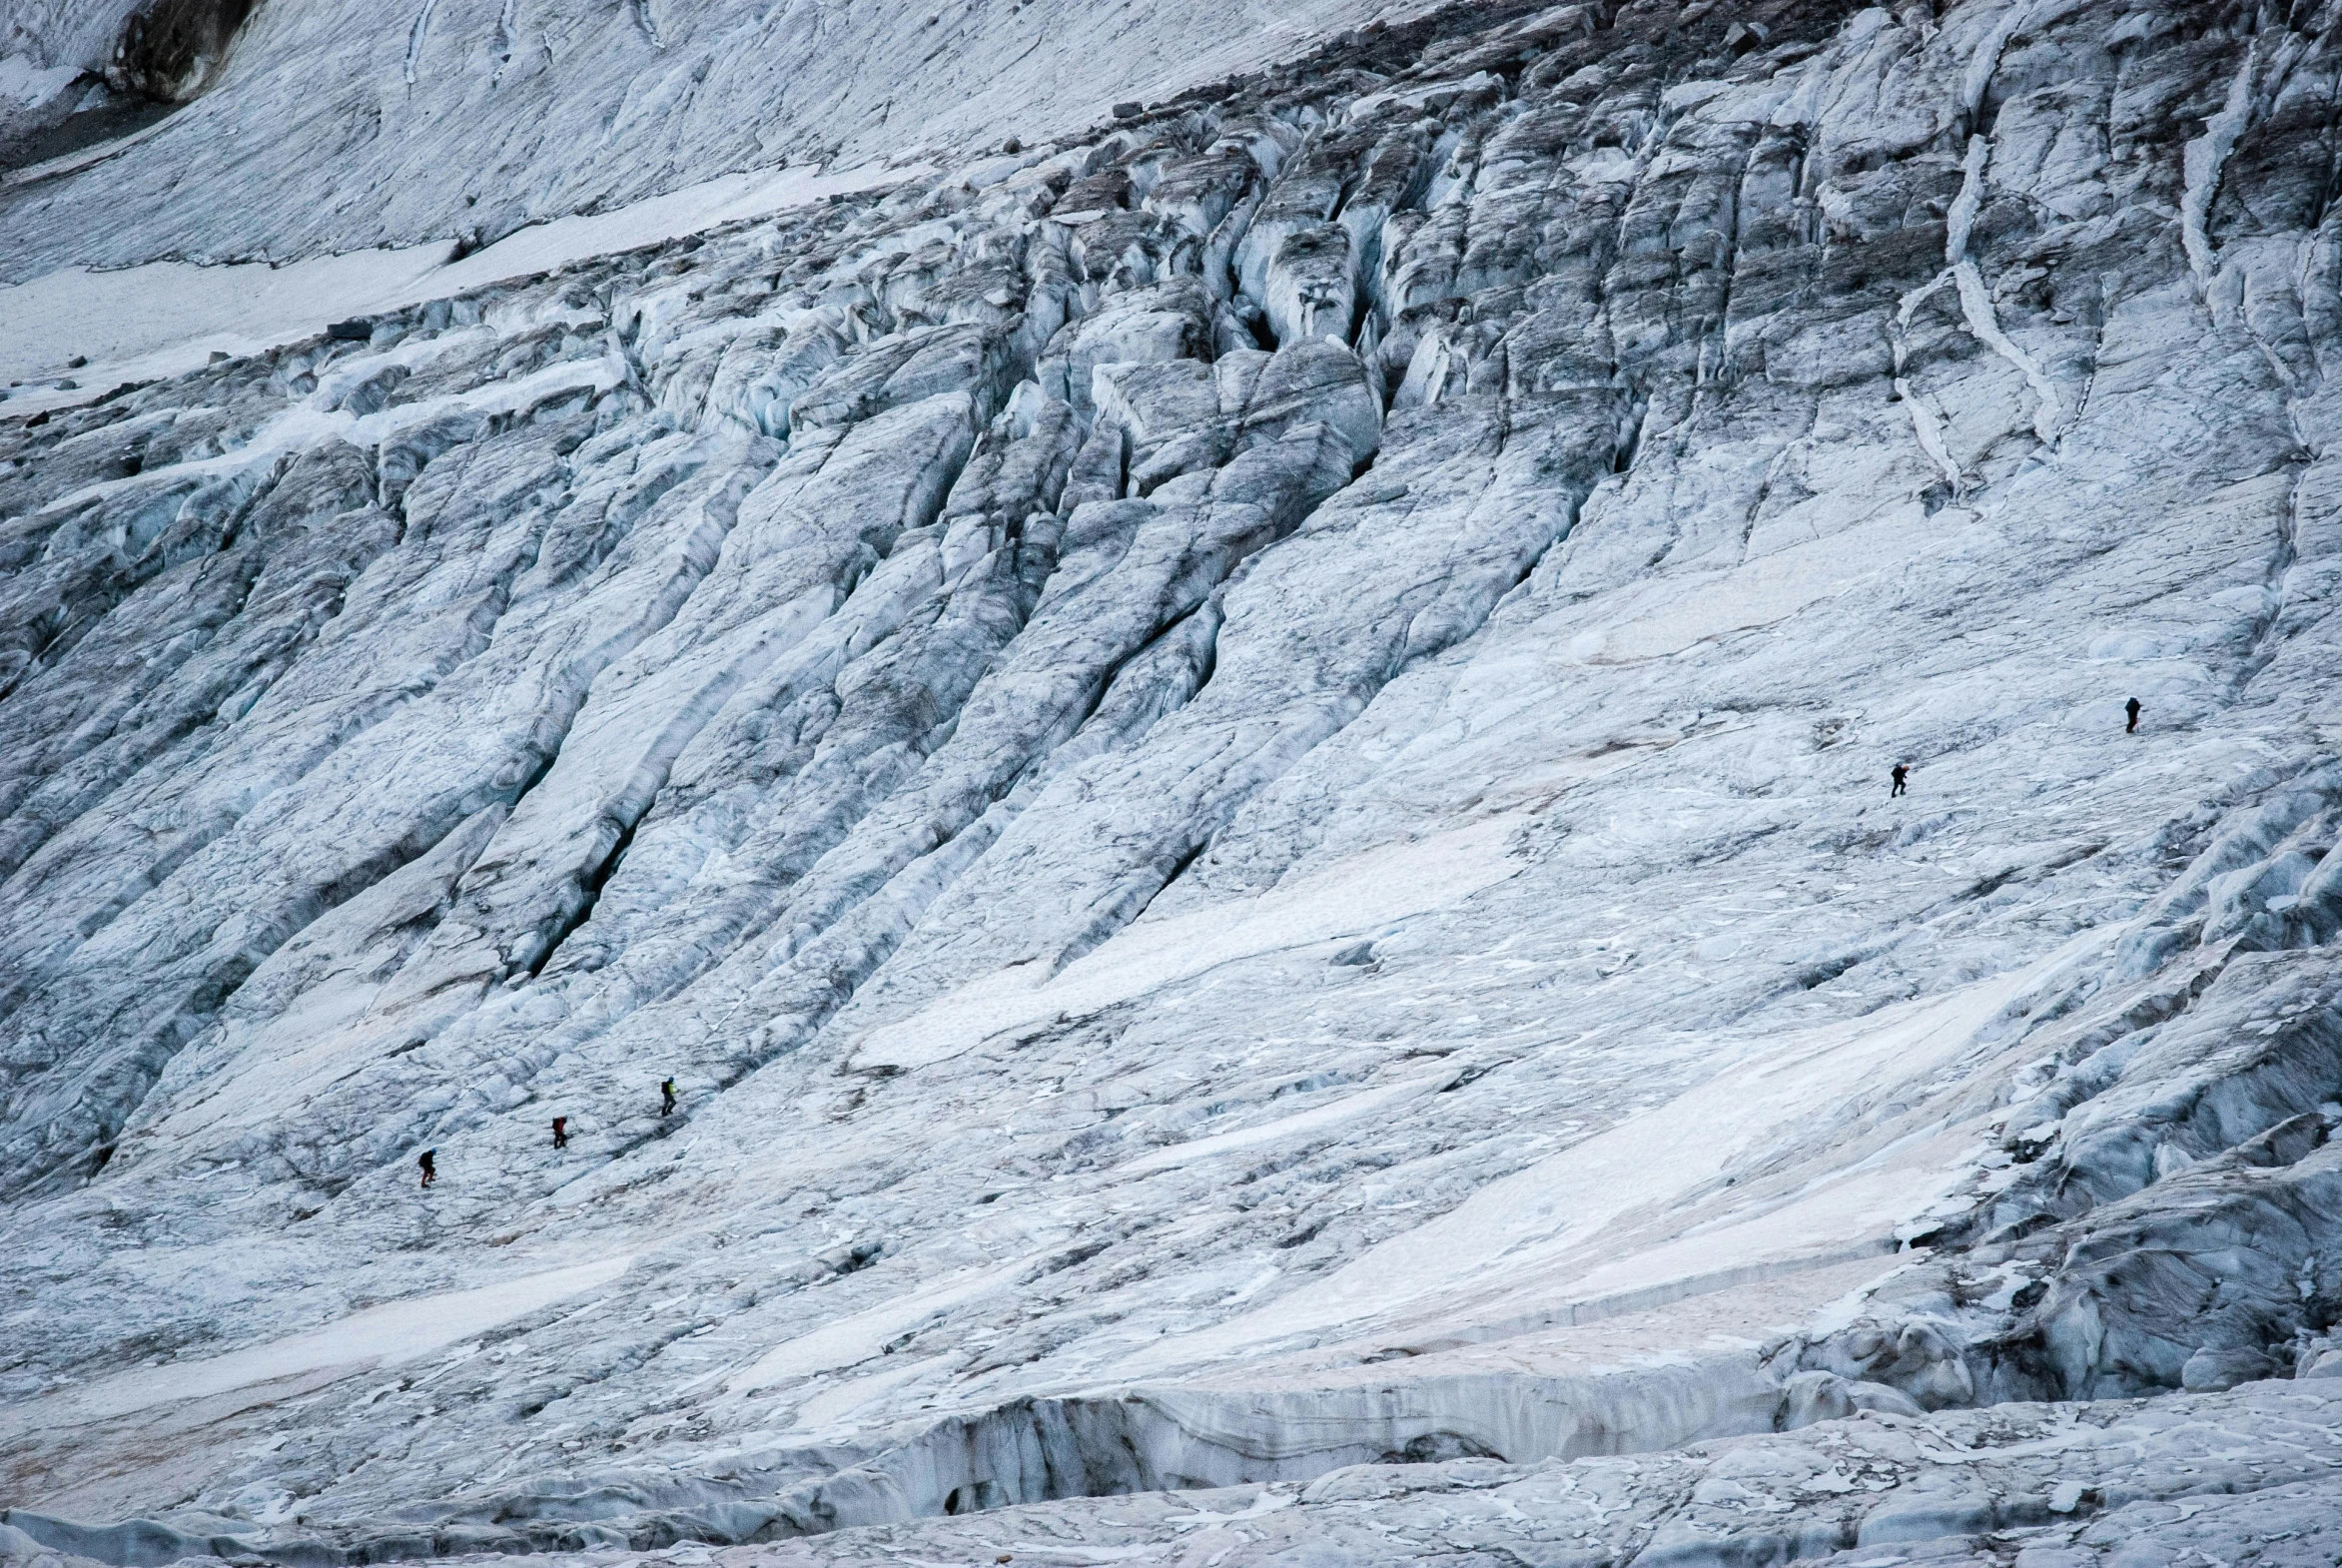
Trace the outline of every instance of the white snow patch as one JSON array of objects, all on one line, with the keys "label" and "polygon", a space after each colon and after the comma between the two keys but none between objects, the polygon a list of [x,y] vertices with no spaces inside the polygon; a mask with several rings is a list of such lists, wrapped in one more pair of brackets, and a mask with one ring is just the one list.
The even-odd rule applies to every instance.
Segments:
[{"label": "white snow patch", "polygon": [[1453,1074],[1424,1075],[1343,1098],[1328,1104],[1266,1123],[1164,1148],[1130,1162],[1122,1169],[1132,1175],[1164,1170],[1216,1156],[1271,1144],[1293,1147],[1310,1141],[1326,1130],[1433,1092]]},{"label": "white snow patch", "polygon": [[1947,997],[1765,1041],[1712,1046],[1724,1065],[1700,1087],[1481,1190],[1449,1213],[1374,1246],[1320,1282],[1302,1287],[1243,1317],[1135,1357],[1133,1373],[1164,1363],[1243,1355],[1245,1347],[1372,1319],[1454,1323],[1544,1316],[1568,1321],[1570,1302],[1617,1297],[1658,1300],[1671,1281],[1691,1290],[1757,1266],[1843,1258],[1850,1244],[1885,1246],[1885,1239],[1922,1193],[1930,1202],[1973,1149],[1972,1129],[1932,1129],[1877,1158],[1822,1172],[1788,1202],[1686,1230],[1682,1209],[1685,1197],[1780,1142],[1783,1128],[1816,1121],[1817,1107],[1867,1104],[1909,1093],[1973,1044],[1976,1031],[2038,977],[2028,970],[1971,985]]},{"label": "white snow patch", "polygon": [[1685,593],[1678,582],[1637,583],[1614,596],[1623,618],[1580,631],[1570,645],[1571,654],[1585,662],[1620,663],[1678,655],[1704,641],[1777,624],[1821,600],[1845,593],[1861,581],[1901,566],[1924,546],[1926,534],[1913,526],[1915,507],[1902,497],[1883,497],[1880,511],[1824,538],[1809,539],[1756,557],[1706,580],[1698,593]]},{"label": "white snow patch", "polygon": [[459,1291],[381,1304],[314,1330],[207,1359],[119,1374],[48,1400],[55,1418],[104,1419],[159,1404],[189,1401],[322,1369],[395,1364],[416,1359],[559,1300],[617,1279],[630,1265],[633,1257],[625,1255],[538,1273]]},{"label": "white snow patch", "polygon": [[1339,866],[1251,899],[1157,921],[1140,921],[1051,979],[1036,985],[1013,970],[982,979],[905,1019],[874,1029],[855,1049],[858,1066],[923,1067],[964,1053],[1005,1030],[1066,1015],[1084,1015],[1238,960],[1364,933],[1405,917],[1450,907],[1521,869],[1505,852],[1514,823],[1496,819],[1368,852]]},{"label": "white snow patch", "polygon": [[1003,1264],[959,1272],[933,1286],[885,1302],[779,1344],[728,1381],[732,1392],[747,1392],[796,1378],[854,1365],[882,1354],[885,1343],[933,1314],[1006,1287],[1033,1262],[1031,1257],[1020,1257]]},{"label": "white snow patch", "polygon": [[[649,245],[910,177],[921,171],[868,166],[836,175],[794,168],[728,176],[604,213],[568,217],[525,229],[456,262],[447,243],[320,257],[279,265],[261,262],[211,265],[164,261],[108,273],[73,267],[0,291],[0,378],[13,383],[70,376],[79,390],[32,389],[9,397],[0,408],[10,414],[81,402],[120,383],[162,379],[200,368],[214,352],[244,357],[314,336],[335,320],[380,314],[596,257]],[[66,371],[75,356],[90,360],[88,368]]]}]

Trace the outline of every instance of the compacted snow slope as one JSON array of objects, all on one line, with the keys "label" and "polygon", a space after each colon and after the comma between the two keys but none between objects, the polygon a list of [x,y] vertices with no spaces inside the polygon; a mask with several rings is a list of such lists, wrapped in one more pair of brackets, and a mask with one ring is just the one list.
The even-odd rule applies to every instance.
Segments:
[{"label": "compacted snow slope", "polygon": [[[1157,97],[1300,50],[1313,35],[1425,8],[1426,0],[400,0],[319,6],[291,0],[11,0],[0,12],[0,165],[11,165],[10,134],[50,128],[88,98],[100,74],[122,80],[121,22],[138,12],[178,23],[164,33],[225,40],[178,70],[134,72],[130,80],[192,100],[164,121],[0,176],[0,282],[16,283],[62,263],[117,266],[164,257],[274,260],[429,239],[488,244],[526,223],[639,199],[713,176],[773,164],[915,156],[923,146],[1062,134],[1107,116],[1115,104]],[[105,178],[78,182],[30,176],[103,158]]]},{"label": "compacted snow slope", "polygon": [[[209,1552],[312,1564],[483,1551],[722,1561],[1736,1563],[2330,1561],[2342,1505],[2342,771],[2333,724],[2342,480],[2327,370],[2342,319],[2336,8],[2053,0],[1907,7],[1461,7],[1342,34],[1106,127],[1004,151],[1001,122],[889,185],[377,316],[363,343],[317,338],[0,422],[0,1553],[146,1563]],[[64,241],[113,178],[99,165],[48,197],[20,255],[83,263],[193,224],[230,250],[242,216],[207,209]],[[705,17],[666,3],[616,8],[669,38]],[[240,115],[236,67],[189,114]]]}]

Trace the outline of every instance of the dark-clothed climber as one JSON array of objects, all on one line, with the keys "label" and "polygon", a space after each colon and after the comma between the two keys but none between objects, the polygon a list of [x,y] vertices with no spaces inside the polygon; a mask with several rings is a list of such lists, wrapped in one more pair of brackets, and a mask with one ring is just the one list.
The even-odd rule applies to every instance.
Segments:
[{"label": "dark-clothed climber", "polygon": [[2127,716],[2126,733],[2136,733],[2142,704],[2135,696],[2127,700],[2125,707]]},{"label": "dark-clothed climber", "polygon": [[674,1110],[676,1103],[676,1090],[674,1080],[670,1077],[661,1083],[662,1105],[660,1114],[664,1118]]},{"label": "dark-clothed climber", "polygon": [[417,1164],[420,1171],[420,1185],[427,1188],[435,1179],[435,1150],[426,1150],[419,1155]]},{"label": "dark-clothed climber", "polygon": [[1899,762],[1891,770],[1891,798],[1903,795],[1907,792],[1908,766]]},{"label": "dark-clothed climber", "polygon": [[567,1117],[557,1117],[552,1120],[552,1143],[556,1150],[565,1149],[569,1141],[565,1129]]}]

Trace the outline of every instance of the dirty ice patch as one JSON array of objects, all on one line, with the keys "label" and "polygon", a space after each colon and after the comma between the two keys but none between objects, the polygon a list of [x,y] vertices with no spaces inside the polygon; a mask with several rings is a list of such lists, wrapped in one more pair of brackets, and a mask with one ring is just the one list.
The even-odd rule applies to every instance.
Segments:
[{"label": "dirty ice patch", "polygon": [[[915,176],[923,171],[870,166],[831,175],[807,169],[767,170],[728,176],[603,213],[567,217],[524,229],[457,261],[448,243],[325,256],[277,265],[262,262],[204,265],[169,260],[111,272],[72,268],[0,290],[0,383],[76,381],[76,389],[27,385],[0,402],[0,413],[29,412],[86,401],[115,386],[181,375],[205,365],[214,352],[242,358],[315,336],[336,320],[377,315],[593,258],[641,247]],[[90,365],[68,370],[75,357]]]},{"label": "dirty ice patch", "polygon": [[454,1292],[381,1304],[314,1330],[215,1357],[124,1373],[56,1397],[79,1419],[103,1419],[159,1404],[204,1398],[240,1388],[325,1369],[396,1364],[424,1356],[557,1301],[617,1279],[631,1264],[632,1256],[619,1256]]},{"label": "dirty ice patch", "polygon": [[158,121],[135,132],[39,163],[0,173],[0,190],[78,172],[108,161],[158,135],[165,127],[166,122]]},{"label": "dirty ice patch", "polygon": [[1140,920],[1048,981],[1037,983],[1014,970],[986,977],[902,1020],[873,1029],[855,1048],[854,1059],[865,1070],[886,1065],[908,1070],[959,1056],[1002,1032],[1064,1016],[1082,1016],[1234,962],[1375,931],[1397,920],[1448,908],[1517,873],[1521,864],[1505,853],[1516,824],[1501,817],[1406,843],[1382,846],[1249,900],[1234,901],[1156,921]]}]

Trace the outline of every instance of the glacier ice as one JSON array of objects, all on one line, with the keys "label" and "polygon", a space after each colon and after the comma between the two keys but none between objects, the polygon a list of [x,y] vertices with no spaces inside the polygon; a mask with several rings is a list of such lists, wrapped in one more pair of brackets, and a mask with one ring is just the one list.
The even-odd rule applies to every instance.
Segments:
[{"label": "glacier ice", "polygon": [[[810,57],[742,43],[803,7],[434,3],[336,31],[332,12],[263,5],[193,101],[98,159],[0,187],[0,275],[82,310],[239,258],[477,238],[550,217],[530,268],[382,262],[353,342],[292,312],[232,354],[84,388],[62,361],[0,403],[0,1559],[332,1563],[526,1551],[592,1560],[1765,1563],[2327,1561],[2342,1347],[2342,772],[2331,745],[2341,496],[2328,450],[2342,262],[2326,173],[2335,19],[2104,0],[1313,8],[1289,40],[1246,10],[835,7]],[[126,12],[31,5],[0,24],[7,102],[50,114]],[[897,163],[748,205],[733,186],[679,236],[675,190],[807,151]],[[430,178],[462,117],[538,126],[494,167]],[[326,170],[314,149],[389,91],[398,125]],[[349,102],[291,103],[291,75],[342,72]],[[794,71],[807,84],[762,121],[740,107]]]}]

